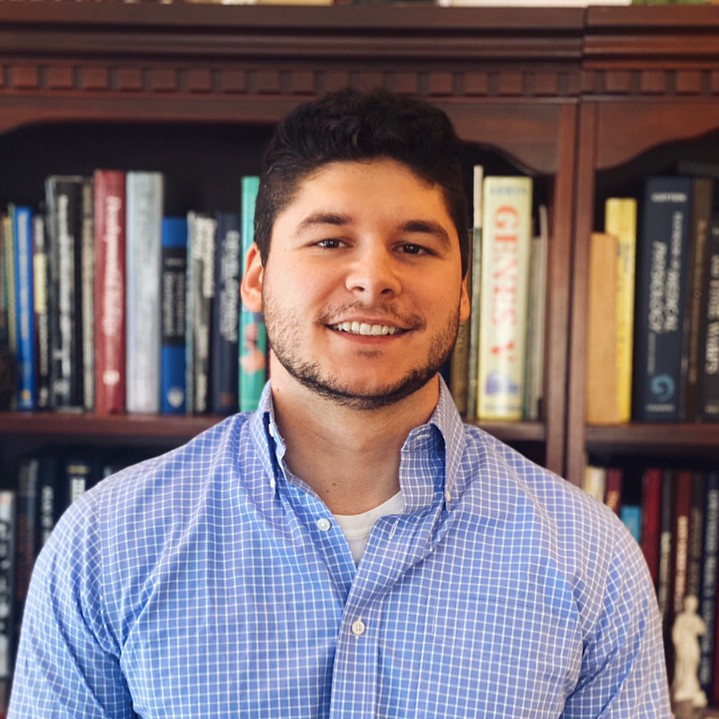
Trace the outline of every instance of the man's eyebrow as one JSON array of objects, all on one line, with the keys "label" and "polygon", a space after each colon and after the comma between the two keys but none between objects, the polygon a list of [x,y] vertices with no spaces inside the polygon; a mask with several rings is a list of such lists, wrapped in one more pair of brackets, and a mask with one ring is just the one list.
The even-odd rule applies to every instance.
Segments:
[{"label": "man's eyebrow", "polygon": [[447,247],[451,247],[452,241],[448,232],[442,225],[433,221],[416,219],[418,220],[410,220],[402,224],[402,229],[404,232],[413,233],[427,234],[435,236],[441,243]]},{"label": "man's eyebrow", "polygon": [[349,214],[332,212],[316,212],[309,215],[300,222],[297,228],[298,233],[318,225],[323,225],[344,226],[352,223],[352,219]]}]

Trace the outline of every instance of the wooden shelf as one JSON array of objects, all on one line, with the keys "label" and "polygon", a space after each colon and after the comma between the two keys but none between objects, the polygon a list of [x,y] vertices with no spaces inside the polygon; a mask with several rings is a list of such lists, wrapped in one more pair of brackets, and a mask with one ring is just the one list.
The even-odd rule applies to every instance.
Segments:
[{"label": "wooden shelf", "polygon": [[708,449],[719,455],[719,424],[683,423],[635,423],[627,425],[607,426],[588,426],[586,430],[586,444],[589,451],[614,451],[622,453],[644,452],[648,451],[661,456],[674,453],[679,450],[705,454]]}]

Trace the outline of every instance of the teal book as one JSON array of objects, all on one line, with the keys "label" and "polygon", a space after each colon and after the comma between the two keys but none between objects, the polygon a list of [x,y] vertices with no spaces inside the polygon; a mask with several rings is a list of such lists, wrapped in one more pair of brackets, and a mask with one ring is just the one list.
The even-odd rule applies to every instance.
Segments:
[{"label": "teal book", "polygon": [[[239,411],[254,411],[257,407],[262,390],[267,378],[267,343],[266,330],[263,315],[252,311],[242,306],[240,314],[239,333]],[[242,178],[241,230],[242,240],[243,274],[246,268],[246,255],[254,240],[254,226],[255,204],[259,187],[259,177],[247,176]]]}]

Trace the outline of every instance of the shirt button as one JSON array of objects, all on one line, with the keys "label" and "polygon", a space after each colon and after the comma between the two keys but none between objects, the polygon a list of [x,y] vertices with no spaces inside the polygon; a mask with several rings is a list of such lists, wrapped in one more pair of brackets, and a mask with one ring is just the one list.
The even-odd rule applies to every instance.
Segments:
[{"label": "shirt button", "polygon": [[317,528],[321,531],[325,532],[329,530],[331,526],[331,522],[326,518],[320,518],[316,523]]},{"label": "shirt button", "polygon": [[362,636],[367,628],[364,623],[360,618],[351,624],[351,629],[354,636],[358,638]]}]

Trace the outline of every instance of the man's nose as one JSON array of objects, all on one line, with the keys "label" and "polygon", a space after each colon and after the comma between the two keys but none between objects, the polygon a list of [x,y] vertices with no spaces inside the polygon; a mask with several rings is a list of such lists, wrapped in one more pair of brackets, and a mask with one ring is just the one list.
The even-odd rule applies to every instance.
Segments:
[{"label": "man's nose", "polygon": [[362,252],[353,260],[346,277],[346,288],[353,293],[361,295],[363,299],[395,296],[401,292],[401,284],[398,263],[390,250],[384,247],[374,247]]}]

